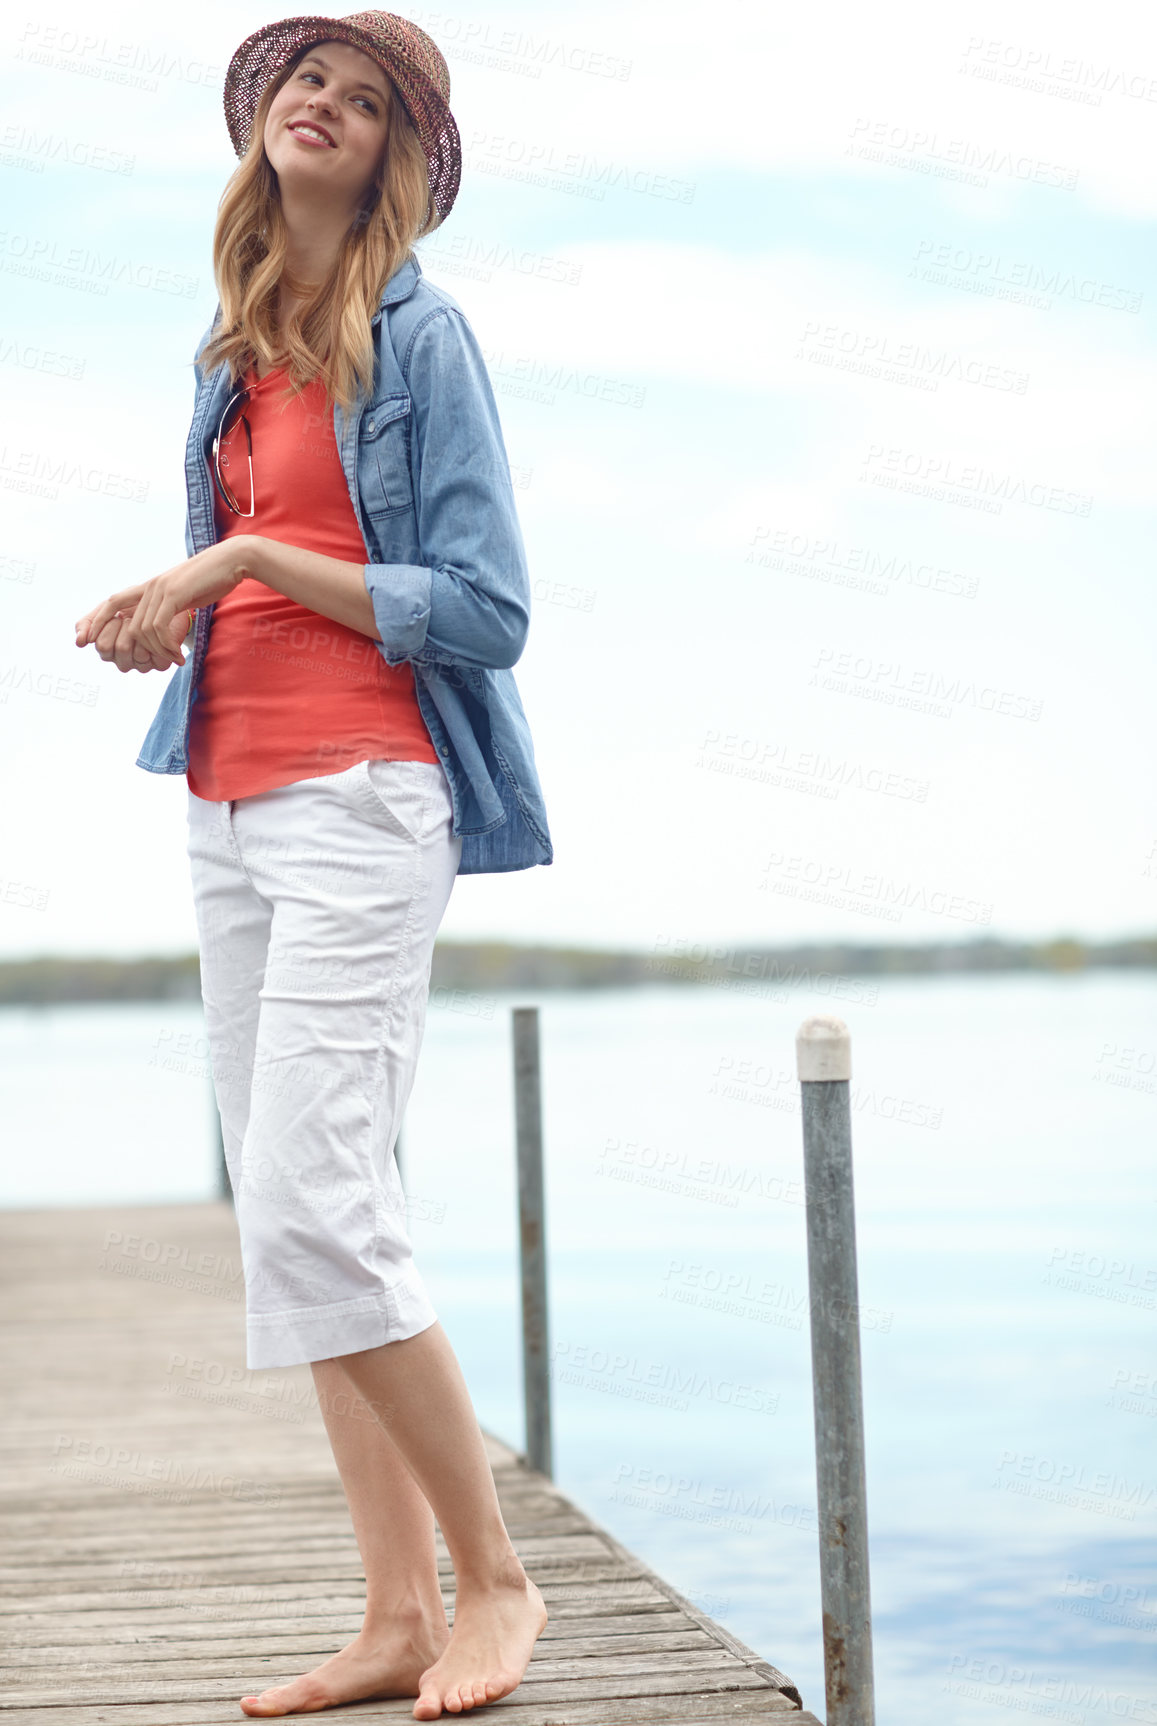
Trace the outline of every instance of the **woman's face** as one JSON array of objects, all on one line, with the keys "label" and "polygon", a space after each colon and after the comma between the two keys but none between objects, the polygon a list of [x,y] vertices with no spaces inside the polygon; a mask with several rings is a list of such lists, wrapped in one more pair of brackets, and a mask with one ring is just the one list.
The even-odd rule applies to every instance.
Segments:
[{"label": "woman's face", "polygon": [[386,141],[389,107],[388,79],[379,65],[360,50],[340,41],[313,44],[303,55],[271,103],[263,135],[265,152],[284,190],[321,191],[328,198],[348,204],[352,216],[375,177]]}]

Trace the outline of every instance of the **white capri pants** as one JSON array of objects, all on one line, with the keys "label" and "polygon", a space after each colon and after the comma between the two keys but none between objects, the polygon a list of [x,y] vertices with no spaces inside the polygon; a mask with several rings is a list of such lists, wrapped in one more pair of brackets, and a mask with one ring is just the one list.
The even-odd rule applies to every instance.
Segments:
[{"label": "white capri pants", "polygon": [[431,1326],[438,1318],[413,1260],[394,1146],[416,1071],[424,1028],[435,936],[455,882],[463,839],[452,835],[452,799],[444,771],[438,763],[376,760],[239,799],[212,803],[189,793],[189,856],[200,942],[202,991],[213,1073],[239,1230],[246,1292],[247,1364],[252,1369],[292,1366],[406,1339]]}]

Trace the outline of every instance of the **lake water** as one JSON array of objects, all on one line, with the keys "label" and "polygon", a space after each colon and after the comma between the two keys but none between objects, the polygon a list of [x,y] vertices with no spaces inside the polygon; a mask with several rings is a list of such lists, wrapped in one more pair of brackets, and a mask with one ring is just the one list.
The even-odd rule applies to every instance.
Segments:
[{"label": "lake water", "polygon": [[[417,1259],[464,1367],[483,1425],[522,1448],[509,1007],[541,1006],[556,1477],[565,1492],[694,1601],[796,1680],[809,1707],[824,1716],[801,1145],[793,1036],[808,1013],[837,1011],[853,1033],[852,1098],[878,1717],[892,1726],[974,1726],[1026,1712],[1070,1722],[1157,1721],[1157,988],[1149,975],[1096,972],[1077,976],[853,980],[834,992],[700,986],[435,997],[401,1147]],[[163,1004],[0,1011],[8,1155],[0,1204],[23,1205],[188,1201],[213,1196],[216,1159],[199,1007]]]}]

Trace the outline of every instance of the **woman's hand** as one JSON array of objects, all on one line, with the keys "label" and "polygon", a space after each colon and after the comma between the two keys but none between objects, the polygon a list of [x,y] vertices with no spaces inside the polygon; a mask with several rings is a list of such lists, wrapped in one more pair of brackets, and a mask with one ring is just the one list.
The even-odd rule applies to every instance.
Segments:
[{"label": "woman's hand", "polygon": [[115,663],[121,672],[163,670],[185,664],[181,644],[189,630],[188,610],[215,602],[233,590],[251,570],[247,552],[256,549],[257,536],[235,536],[209,547],[154,579],[112,595],[76,623],[76,646],[94,645],[100,658]]},{"label": "woman's hand", "polygon": [[[159,657],[145,650],[139,643],[132,622],[133,613],[143,592],[143,587],[137,586],[120,593],[76,624],[76,646],[93,644],[102,659],[115,662],[121,671],[167,670],[175,663],[183,663],[183,656],[167,650]],[[114,604],[119,607],[105,623],[98,622],[98,614],[103,619]],[[186,627],[186,634],[189,620],[186,613],[184,620]]]}]

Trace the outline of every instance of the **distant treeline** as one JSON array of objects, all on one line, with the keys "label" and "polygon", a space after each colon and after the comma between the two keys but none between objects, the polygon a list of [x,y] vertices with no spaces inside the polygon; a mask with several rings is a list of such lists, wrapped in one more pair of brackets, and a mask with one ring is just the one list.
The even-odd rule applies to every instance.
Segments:
[{"label": "distant treeline", "polygon": [[[1034,943],[983,937],[964,942],[911,945],[859,945],[837,941],[776,948],[660,940],[649,953],[489,942],[436,942],[431,989],[481,990],[621,987],[669,982],[805,982],[817,976],[922,975],[1024,971],[1073,972],[1093,967],[1157,968],[1157,936],[1136,936],[1098,943],[1065,936]],[[196,953],[177,956],[131,959],[46,956],[0,963],[0,1004],[199,999],[199,965]]]}]

